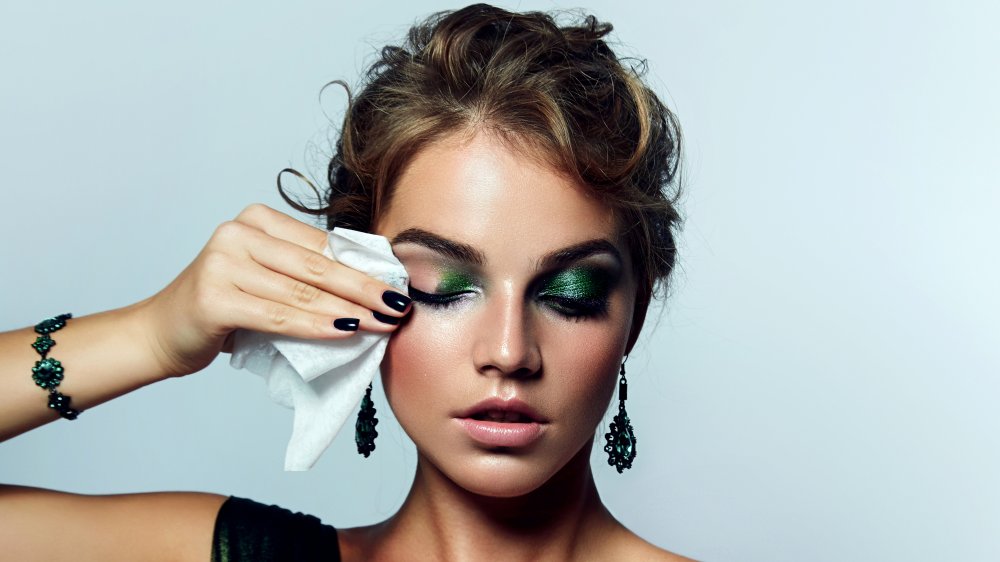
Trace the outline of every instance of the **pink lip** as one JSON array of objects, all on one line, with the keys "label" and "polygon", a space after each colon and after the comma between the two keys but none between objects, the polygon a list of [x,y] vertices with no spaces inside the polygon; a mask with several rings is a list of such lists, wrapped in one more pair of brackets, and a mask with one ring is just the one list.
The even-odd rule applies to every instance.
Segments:
[{"label": "pink lip", "polygon": [[461,418],[456,421],[461,424],[470,437],[481,444],[492,447],[526,447],[538,439],[543,431],[542,425],[536,422],[528,422],[514,423],[477,420],[469,418]]},{"label": "pink lip", "polygon": [[[504,400],[494,397],[482,401],[458,414],[456,420],[473,440],[484,446],[493,447],[526,447],[541,437],[548,421],[533,408],[517,398]],[[474,419],[477,414],[480,418],[488,411],[516,413],[527,419],[519,422],[505,422],[480,419]]]}]

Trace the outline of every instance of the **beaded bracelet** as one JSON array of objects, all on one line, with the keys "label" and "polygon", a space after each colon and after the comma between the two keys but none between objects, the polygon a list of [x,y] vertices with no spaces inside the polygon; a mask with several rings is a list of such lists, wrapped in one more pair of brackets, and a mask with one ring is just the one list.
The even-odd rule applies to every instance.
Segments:
[{"label": "beaded bracelet", "polygon": [[71,397],[63,394],[56,389],[64,377],[64,370],[60,362],[56,359],[47,357],[48,352],[57,343],[48,335],[66,326],[66,320],[73,318],[71,313],[66,313],[55,317],[46,319],[36,325],[34,329],[38,336],[32,346],[42,357],[32,369],[32,377],[36,385],[49,392],[48,407],[57,410],[60,416],[69,420],[75,420],[81,412],[70,407]]}]

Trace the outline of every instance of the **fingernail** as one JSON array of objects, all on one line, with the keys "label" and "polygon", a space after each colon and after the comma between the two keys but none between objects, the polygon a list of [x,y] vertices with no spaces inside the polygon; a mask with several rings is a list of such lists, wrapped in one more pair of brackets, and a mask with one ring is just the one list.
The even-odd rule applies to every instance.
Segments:
[{"label": "fingernail", "polygon": [[355,318],[337,318],[333,323],[333,325],[336,329],[344,331],[357,331],[359,327],[359,319]]},{"label": "fingernail", "polygon": [[375,311],[372,312],[375,319],[379,320],[381,322],[391,325],[398,325],[400,321],[400,318],[391,316]]},{"label": "fingernail", "polygon": [[405,311],[407,307],[410,303],[412,299],[396,291],[388,290],[383,293],[382,298],[384,303],[395,310],[401,312]]}]

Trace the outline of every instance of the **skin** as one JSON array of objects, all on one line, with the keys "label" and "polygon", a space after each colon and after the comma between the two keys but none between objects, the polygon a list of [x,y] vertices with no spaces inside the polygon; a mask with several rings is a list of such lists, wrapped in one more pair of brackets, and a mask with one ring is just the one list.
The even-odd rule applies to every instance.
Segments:
[{"label": "skin", "polygon": [[[380,218],[376,231],[394,241],[393,250],[410,272],[414,310],[390,341],[382,368],[382,379],[391,408],[419,450],[414,486],[399,513],[381,524],[341,532],[344,556],[376,560],[404,559],[415,551],[445,560],[683,559],[646,543],[615,520],[601,502],[588,462],[595,432],[616,390],[619,365],[638,333],[645,310],[636,310],[636,285],[628,255],[610,210],[588,195],[585,189],[544,164],[511,151],[485,132],[453,135],[419,152],[400,176],[387,211]],[[540,439],[524,448],[490,448],[472,440],[455,419],[459,412],[488,397],[518,398],[532,406],[546,419]],[[481,265],[449,257],[430,244],[399,239],[413,228],[470,247],[482,255]],[[597,239],[610,247],[569,263],[539,269],[539,262],[554,252]],[[420,301],[420,293],[458,293],[446,308]],[[584,317],[564,316],[566,301],[591,303]]]}]

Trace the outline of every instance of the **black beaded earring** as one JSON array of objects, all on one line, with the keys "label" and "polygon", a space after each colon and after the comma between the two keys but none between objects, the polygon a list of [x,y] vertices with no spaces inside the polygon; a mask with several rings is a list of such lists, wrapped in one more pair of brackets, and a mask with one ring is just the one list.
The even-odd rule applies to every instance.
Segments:
[{"label": "black beaded earring", "polygon": [[609,454],[608,464],[615,467],[619,474],[625,469],[630,469],[636,454],[636,438],[629,418],[625,408],[625,402],[627,398],[627,382],[625,376],[625,366],[626,356],[621,366],[619,385],[619,409],[610,426],[610,431],[605,436],[607,443],[603,449]]},{"label": "black beaded earring", "polygon": [[362,400],[356,423],[356,430],[355,439],[359,454],[361,454],[366,458],[375,450],[375,438],[379,435],[375,428],[379,421],[375,416],[376,410],[371,399],[372,386],[370,383]]}]

